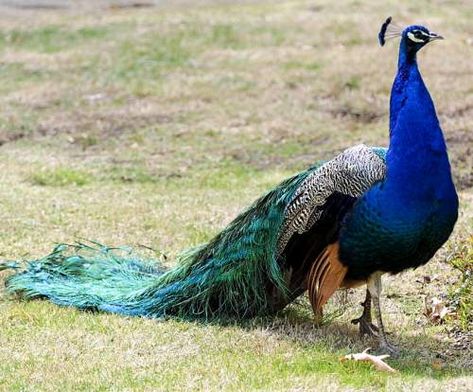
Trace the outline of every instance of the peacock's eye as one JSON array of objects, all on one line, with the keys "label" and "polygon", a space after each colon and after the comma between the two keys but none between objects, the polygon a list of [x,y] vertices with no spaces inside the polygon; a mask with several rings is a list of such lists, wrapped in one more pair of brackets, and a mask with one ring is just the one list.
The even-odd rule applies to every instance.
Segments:
[{"label": "peacock's eye", "polygon": [[425,33],[421,31],[416,31],[414,34],[416,38],[423,39],[425,37]]},{"label": "peacock's eye", "polygon": [[424,43],[428,38],[428,34],[420,30],[413,30],[407,34],[410,40],[417,43]]}]

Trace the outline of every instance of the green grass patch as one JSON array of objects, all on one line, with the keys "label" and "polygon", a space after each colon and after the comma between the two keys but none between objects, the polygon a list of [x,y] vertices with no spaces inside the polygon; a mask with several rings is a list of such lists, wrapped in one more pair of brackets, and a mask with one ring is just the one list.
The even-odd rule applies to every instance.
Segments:
[{"label": "green grass patch", "polygon": [[[8,118],[0,117],[0,140],[7,141],[13,141],[21,139],[26,136],[30,136],[34,131],[37,125],[37,121],[38,113],[33,110],[29,109],[24,109],[20,115]],[[9,109],[13,111],[18,109],[15,107]]]},{"label": "green grass patch", "polygon": [[210,33],[208,38],[210,42],[218,46],[227,48],[236,49],[243,47],[243,40],[239,32],[237,27],[233,25],[225,25],[216,25],[212,26]]},{"label": "green grass patch", "polygon": [[34,173],[30,176],[30,180],[32,184],[40,186],[61,187],[68,186],[72,185],[81,186],[85,185],[91,182],[92,178],[88,173],[78,170],[67,168],[57,168],[53,169],[48,169],[39,171]]},{"label": "green grass patch", "polygon": [[6,94],[17,90],[23,87],[37,84],[53,77],[55,72],[32,66],[30,64],[18,62],[13,62],[11,63],[0,63],[0,94]]},{"label": "green grass patch", "polygon": [[274,26],[266,25],[256,26],[236,23],[234,24],[216,24],[211,26],[209,30],[200,31],[200,36],[206,46],[212,46],[224,49],[241,49],[258,47],[279,46],[283,44],[286,36],[284,31]]},{"label": "green grass patch", "polygon": [[[160,93],[164,76],[168,72],[174,72],[187,64],[193,53],[189,46],[195,38],[184,30],[168,34],[150,33],[143,37],[122,41],[109,53],[100,53],[88,63],[85,76],[89,78],[91,74],[98,84],[103,87],[118,86],[127,90],[133,94],[141,97]],[[114,59],[110,63],[110,54]]]},{"label": "green grass patch", "polygon": [[473,235],[463,243],[459,245],[457,249],[451,257],[449,261],[451,265],[461,273],[461,278],[454,288],[451,290],[450,295],[451,303],[456,307],[457,319],[454,321],[464,330],[469,330],[473,331]]},{"label": "green grass patch", "polygon": [[297,61],[291,60],[293,61],[289,61],[282,64],[283,69],[287,70],[300,69],[311,71],[317,71],[321,69],[323,65],[318,62],[305,62]]},{"label": "green grass patch", "polygon": [[35,29],[17,29],[0,31],[0,46],[4,48],[8,46],[10,48],[26,50],[45,53],[53,53],[79,45],[92,40],[96,40],[105,38],[109,30],[107,27],[101,27],[97,26],[91,27],[84,27],[77,29],[71,29],[66,26],[49,25]]},{"label": "green grass patch", "polygon": [[349,89],[352,90],[356,90],[360,89],[361,83],[361,78],[358,76],[352,76],[346,81],[344,85]]},{"label": "green grass patch", "polygon": [[257,173],[254,169],[238,162],[231,160],[227,160],[219,164],[218,168],[199,173],[197,173],[196,178],[200,181],[201,185],[215,190],[226,190],[230,191],[234,188],[239,186],[252,178]]},{"label": "green grass patch", "polygon": [[156,174],[151,172],[146,168],[139,165],[135,165],[131,166],[123,167],[118,166],[112,167],[105,175],[102,179],[105,181],[108,179],[115,182],[126,183],[136,183],[140,184],[153,183],[157,183],[163,180],[163,178]]},{"label": "green grass patch", "polygon": [[[175,26],[168,31],[153,30],[130,39],[124,39],[104,52],[96,53],[94,57],[88,59],[84,71],[87,78],[92,77],[98,85],[103,87],[116,86],[123,88],[137,96],[159,95],[162,91],[163,84],[177,72],[185,70],[192,73],[197,73],[202,66],[207,67],[207,64],[199,64],[198,58],[207,51],[215,49],[227,49],[240,50],[257,47],[279,46],[283,44],[285,40],[284,32],[277,28],[269,26],[259,26],[232,24],[218,24],[206,26],[193,22]],[[243,81],[238,87],[242,91],[246,91],[254,85],[250,82]]]}]

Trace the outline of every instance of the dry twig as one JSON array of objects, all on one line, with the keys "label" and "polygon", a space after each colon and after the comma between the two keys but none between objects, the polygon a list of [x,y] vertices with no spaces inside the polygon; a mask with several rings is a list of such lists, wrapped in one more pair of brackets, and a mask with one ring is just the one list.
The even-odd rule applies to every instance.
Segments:
[{"label": "dry twig", "polygon": [[380,355],[378,356],[369,354],[368,352],[371,348],[367,348],[361,353],[350,354],[346,355],[339,360],[344,361],[348,360],[361,361],[367,361],[372,363],[377,370],[389,372],[398,372],[383,361],[383,360],[389,357],[389,355]]}]

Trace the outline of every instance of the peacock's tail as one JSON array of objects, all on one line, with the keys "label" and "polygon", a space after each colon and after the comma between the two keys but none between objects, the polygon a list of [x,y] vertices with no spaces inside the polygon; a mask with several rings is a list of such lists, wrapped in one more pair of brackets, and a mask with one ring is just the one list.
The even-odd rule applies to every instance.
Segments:
[{"label": "peacock's tail", "polygon": [[6,286],[9,292],[18,294],[26,298],[46,298],[59,305],[98,310],[129,315],[155,317],[170,315],[181,317],[235,317],[240,318],[270,313],[281,307],[281,300],[289,295],[277,250],[279,233],[284,220],[284,211],[301,182],[321,165],[316,165],[285,181],[258,200],[206,244],[184,251],[177,259],[177,266],[167,270],[156,260],[144,260],[132,254],[95,244],[58,245],[48,257],[28,262],[25,270],[18,272],[7,279]]}]

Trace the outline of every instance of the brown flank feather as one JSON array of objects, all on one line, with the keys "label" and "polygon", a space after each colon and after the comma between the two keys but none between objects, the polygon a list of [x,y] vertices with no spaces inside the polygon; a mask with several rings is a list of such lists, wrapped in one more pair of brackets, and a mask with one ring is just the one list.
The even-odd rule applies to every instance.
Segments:
[{"label": "brown flank feather", "polygon": [[312,307],[317,319],[321,321],[323,314],[323,307],[328,300],[341,285],[347,272],[348,268],[339,261],[338,256],[339,247],[338,242],[327,246],[324,250],[317,258],[313,264],[309,273],[307,283],[309,297]]}]

